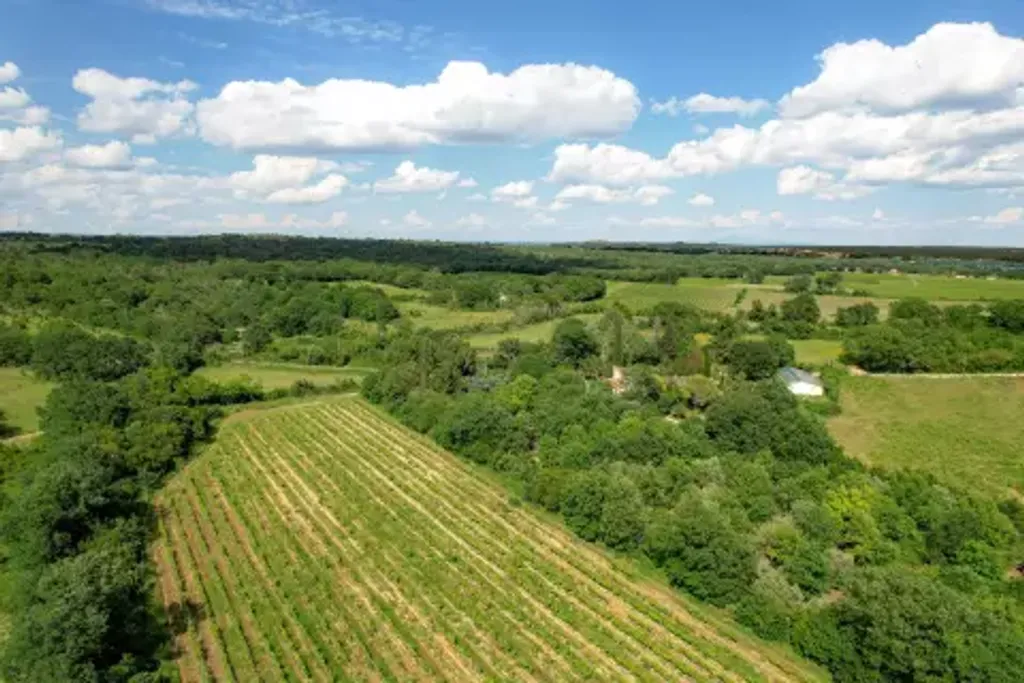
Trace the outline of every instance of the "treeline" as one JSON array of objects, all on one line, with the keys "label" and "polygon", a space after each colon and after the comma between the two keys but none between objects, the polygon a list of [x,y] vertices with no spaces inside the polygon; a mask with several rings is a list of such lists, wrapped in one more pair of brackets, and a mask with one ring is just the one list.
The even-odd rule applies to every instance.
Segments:
[{"label": "treeline", "polygon": [[349,380],[322,388],[300,380],[292,388],[267,391],[244,381],[221,385],[165,366],[148,366],[115,381],[85,376],[70,377],[53,389],[41,411],[42,436],[25,448],[0,445],[0,571],[6,583],[0,606],[12,626],[0,650],[0,678],[11,683],[123,682],[144,683],[178,680],[171,661],[168,618],[153,602],[155,581],[147,550],[157,522],[150,500],[167,476],[213,435],[213,422],[223,406],[281,397],[354,390],[358,386]]},{"label": "treeline", "polygon": [[193,237],[174,237],[53,235],[26,233],[5,233],[0,236],[0,241],[16,244],[33,253],[46,252],[61,254],[100,253],[131,257],[144,257],[162,262],[189,262],[227,259],[254,262],[321,262],[344,259],[381,264],[397,264],[448,273],[474,272],[478,271],[541,274],[564,272],[578,265],[593,264],[595,260],[553,259],[541,258],[525,252],[489,245],[430,241],[321,238],[274,235],[217,235]]},{"label": "treeline", "polygon": [[[465,310],[511,310],[517,318],[546,319],[563,313],[564,307],[603,298],[605,281],[586,275],[537,275],[481,273],[449,275],[416,267],[352,261],[304,262],[273,262],[221,261],[169,264],[136,257],[115,256],[76,251],[66,255],[28,253],[23,249],[0,253],[0,313],[30,324],[40,317],[65,319],[89,327],[149,341],[183,371],[195,366],[209,346],[242,342],[259,350],[273,339],[310,335],[324,337],[337,334],[350,320],[384,325],[401,317],[397,304],[404,298]],[[407,288],[409,292],[390,295],[366,280]],[[243,329],[250,337],[240,340]]]},{"label": "treeline", "polygon": [[891,303],[887,321],[878,324],[878,310],[869,303],[838,312],[836,321],[847,328],[843,341],[843,362],[856,365],[868,371],[900,373],[931,372],[970,373],[1024,371],[1024,300],[1003,301],[985,305],[976,304],[939,307],[920,299],[906,299]]},{"label": "treeline", "polygon": [[150,368],[112,382],[80,377],[59,384],[50,394],[41,413],[42,436],[26,449],[2,448],[2,474],[0,536],[4,576],[8,584],[3,607],[12,625],[0,655],[0,676],[9,681],[146,681],[171,680],[161,673],[161,661],[168,658],[166,629],[153,606],[153,578],[146,551],[155,520],[149,500],[165,475],[200,443],[210,437],[215,404],[225,401],[216,386],[199,379],[186,377],[168,368]]},{"label": "treeline", "polygon": [[[1019,561],[1024,531],[1024,508],[1018,500],[997,502],[945,487],[925,474],[876,472],[844,456],[817,417],[774,380],[713,382],[703,375],[666,376],[669,358],[659,358],[657,372],[631,371],[619,396],[597,378],[621,349],[614,319],[605,319],[610,335],[568,320],[548,345],[505,343],[485,367],[457,336],[438,333],[390,345],[386,369],[364,381],[365,396],[459,455],[501,471],[517,484],[524,498],[559,514],[580,537],[645,557],[662,568],[673,585],[732,612],[736,618],[766,638],[789,642],[802,654],[826,667],[837,681],[912,680],[1013,681],[1024,664],[1024,615],[1021,583],[1006,577]],[[744,341],[734,338],[728,352],[740,355]],[[762,342],[785,356],[784,342]]]},{"label": "treeline", "polygon": [[150,361],[151,352],[148,347],[130,338],[109,334],[94,335],[74,325],[60,322],[47,324],[34,333],[16,326],[0,324],[0,366],[28,366],[43,378],[53,380],[95,379],[101,381],[113,381],[137,371]]}]

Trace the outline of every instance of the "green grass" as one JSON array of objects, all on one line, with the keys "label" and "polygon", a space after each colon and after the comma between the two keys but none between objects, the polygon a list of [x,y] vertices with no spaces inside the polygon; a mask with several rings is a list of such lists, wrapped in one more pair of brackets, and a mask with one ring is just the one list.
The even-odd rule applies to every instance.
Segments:
[{"label": "green grass", "polygon": [[842,350],[842,343],[837,340],[829,340],[809,339],[807,340],[791,340],[790,342],[794,348],[796,356],[796,362],[800,364],[822,365],[837,361]]},{"label": "green grass", "polygon": [[350,280],[339,283],[351,287],[364,286],[375,288],[381,290],[389,297],[401,299],[420,299],[428,295],[428,291],[417,288],[404,288],[393,285],[364,280]]},{"label": "green grass", "polygon": [[508,490],[359,400],[333,398],[263,411],[223,424],[215,443],[173,479],[157,498],[161,533],[154,547],[161,601],[171,609],[189,604],[194,615],[176,641],[182,680],[640,680],[824,680],[821,672],[780,648],[757,640],[663,584],[623,569],[624,563],[510,500]]},{"label": "green grass", "polygon": [[893,299],[897,298],[918,297],[935,301],[958,301],[962,302],[988,300],[1013,299],[1024,299],[1024,280],[989,279],[973,277],[958,278],[950,276],[907,274],[902,275],[882,274],[851,273],[844,276],[844,286],[853,289],[864,289],[869,291],[875,296]]},{"label": "green grass", "polygon": [[688,303],[709,310],[722,311],[730,308],[742,287],[735,287],[736,281],[717,279],[683,278],[676,285],[653,283],[641,283],[608,281],[606,301],[610,303],[621,302],[634,311],[646,309],[662,302],[671,302]]},{"label": "green grass", "polygon": [[1024,378],[969,377],[941,378],[907,376],[903,377],[851,377],[844,383],[841,400],[842,414],[829,421],[830,430],[848,454],[870,464],[890,468],[911,468],[931,472],[950,485],[968,486],[990,494],[1005,495],[1009,489],[1024,493],[1024,459],[1021,455],[1021,445],[1024,441]]},{"label": "green grass", "polygon": [[25,434],[37,431],[39,427],[37,408],[43,404],[53,384],[37,378],[27,371],[19,368],[0,368],[0,409],[6,417],[7,422]]},{"label": "green grass", "polygon": [[[505,339],[516,338],[524,342],[550,342],[555,329],[565,318],[559,318],[512,329],[502,332],[473,334],[466,337],[472,347],[481,350],[491,350],[496,349],[499,342]],[[600,319],[601,314],[581,314],[575,316],[571,316],[590,324]]]},{"label": "green grass", "polygon": [[454,329],[470,327],[476,325],[484,325],[507,322],[515,315],[510,311],[476,311],[454,310],[446,307],[426,304],[418,302],[402,302],[397,305],[404,317],[417,327],[427,327],[435,329]]},{"label": "green grass", "polygon": [[[936,302],[964,302],[1024,298],[1024,281],[997,278],[959,277],[944,275],[901,274],[843,273],[843,288],[850,290],[866,290],[875,298],[888,301],[901,298],[917,297]],[[759,288],[781,292],[788,277],[780,276],[769,276]]]},{"label": "green grass", "polygon": [[[773,304],[778,306],[795,295],[783,291],[781,282],[770,281],[760,285],[751,285],[735,279],[695,278],[681,278],[676,285],[652,283],[608,282],[607,302],[621,301],[635,311],[649,308],[663,301],[673,301],[692,304],[703,309],[716,312],[732,312],[735,308],[737,297],[746,289],[746,293],[739,307],[748,311],[754,300],[759,300],[766,306]],[[825,295],[815,297],[825,318],[832,318],[838,308],[870,301],[875,303],[885,315],[891,300],[877,297],[854,297]]]},{"label": "green grass", "polygon": [[341,379],[353,379],[359,382],[368,371],[362,368],[317,366],[310,366],[298,364],[276,363],[237,362],[216,366],[203,367],[195,373],[216,382],[227,382],[248,378],[255,381],[267,390],[291,387],[296,381],[303,379],[317,385],[327,385]]}]

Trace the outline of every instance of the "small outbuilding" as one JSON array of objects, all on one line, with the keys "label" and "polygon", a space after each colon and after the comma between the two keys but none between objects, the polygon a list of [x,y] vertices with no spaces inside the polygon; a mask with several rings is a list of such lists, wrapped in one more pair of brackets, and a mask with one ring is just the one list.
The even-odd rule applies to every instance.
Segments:
[{"label": "small outbuilding", "polygon": [[778,377],[783,381],[790,392],[797,396],[820,397],[824,395],[824,387],[821,379],[801,369],[793,367],[784,367],[778,371]]}]

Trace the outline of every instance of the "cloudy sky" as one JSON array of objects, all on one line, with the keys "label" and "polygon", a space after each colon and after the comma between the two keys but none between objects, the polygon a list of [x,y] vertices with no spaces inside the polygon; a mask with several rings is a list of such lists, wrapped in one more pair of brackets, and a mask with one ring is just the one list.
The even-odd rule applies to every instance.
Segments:
[{"label": "cloudy sky", "polygon": [[523,0],[508,5],[466,0],[0,0],[0,229],[64,232],[170,234],[273,232],[323,235],[550,241],[591,239],[846,243],[1024,244],[1024,8],[1020,0],[780,1]]}]

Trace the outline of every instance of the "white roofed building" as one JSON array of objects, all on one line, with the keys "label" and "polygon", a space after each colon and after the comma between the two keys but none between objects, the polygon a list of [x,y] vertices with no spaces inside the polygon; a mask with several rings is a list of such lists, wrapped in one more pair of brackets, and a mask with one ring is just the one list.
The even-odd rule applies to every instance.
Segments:
[{"label": "white roofed building", "polygon": [[791,393],[798,396],[820,397],[824,395],[824,387],[821,379],[803,370],[793,367],[786,367],[778,370],[778,376],[785,384]]}]

